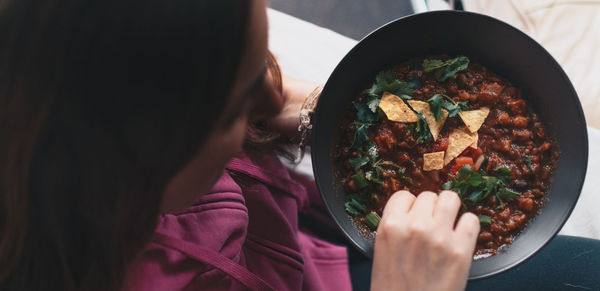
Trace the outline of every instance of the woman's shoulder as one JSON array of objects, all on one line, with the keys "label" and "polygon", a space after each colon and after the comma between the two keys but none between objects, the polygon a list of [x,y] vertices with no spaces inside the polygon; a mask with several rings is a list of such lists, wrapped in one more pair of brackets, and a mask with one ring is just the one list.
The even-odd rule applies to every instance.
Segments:
[{"label": "woman's shoulder", "polygon": [[221,261],[226,260],[241,264],[243,259],[241,252],[247,234],[248,218],[248,213],[241,190],[228,173],[224,172],[209,193],[201,195],[195,203],[180,213],[161,215],[153,240],[147,247],[130,268],[126,282],[127,290],[183,290],[188,284],[201,278],[206,278],[205,282],[217,281],[222,280],[225,275],[216,269],[210,262],[216,257]]}]

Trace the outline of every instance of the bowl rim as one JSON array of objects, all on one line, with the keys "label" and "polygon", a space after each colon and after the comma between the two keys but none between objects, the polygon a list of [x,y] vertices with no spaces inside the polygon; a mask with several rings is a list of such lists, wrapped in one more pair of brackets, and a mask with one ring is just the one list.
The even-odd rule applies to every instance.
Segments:
[{"label": "bowl rim", "polygon": [[[583,157],[585,161],[582,167],[583,171],[582,182],[578,185],[574,204],[568,211],[564,219],[553,232],[549,239],[537,246],[535,250],[526,255],[499,269],[485,274],[474,276],[469,275],[468,280],[478,280],[488,278],[505,272],[515,267],[524,262],[536,254],[546,246],[558,233],[562,228],[572,213],[576,206],[582,190],[587,172],[587,168],[589,160],[589,142],[587,130],[587,126],[580,99],[571,81],[565,71],[551,54],[540,44],[527,34],[515,27],[499,19],[486,15],[478,13],[466,11],[446,10],[438,10],[412,14],[398,18],[388,22],[372,31],[356,43],[344,56],[338,63],[330,75],[322,90],[321,96],[326,95],[332,85],[330,82],[332,76],[337,75],[341,68],[355,53],[358,50],[377,34],[389,26],[414,18],[425,17],[435,17],[439,15],[466,15],[479,17],[483,20],[495,22],[500,25],[524,38],[530,43],[534,45],[536,50],[542,53],[551,60],[553,66],[557,69],[559,74],[566,80],[567,89],[575,98],[577,113],[583,122],[583,127],[586,128],[583,132],[584,147],[585,151]],[[344,229],[340,220],[342,218],[335,215],[333,210],[329,204],[325,194],[321,191],[323,183],[317,174],[319,161],[315,157],[312,153],[311,158],[313,171],[317,188],[329,214],[336,224],[338,228],[352,245],[356,249],[365,256],[372,259],[371,251],[374,247],[374,241],[369,248],[364,248],[348,233]],[[321,99],[319,98],[315,108],[313,119],[313,130],[318,127],[319,113],[322,107],[319,107]],[[311,134],[311,144],[316,145],[316,134]]]}]

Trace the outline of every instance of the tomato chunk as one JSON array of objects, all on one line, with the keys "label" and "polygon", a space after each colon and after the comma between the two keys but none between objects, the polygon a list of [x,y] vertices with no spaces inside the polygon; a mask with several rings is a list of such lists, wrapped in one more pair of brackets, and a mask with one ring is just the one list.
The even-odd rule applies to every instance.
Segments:
[{"label": "tomato chunk", "polygon": [[473,158],[471,157],[460,156],[455,159],[455,164],[451,172],[455,173],[465,165],[470,165],[471,168],[474,168],[474,165]]}]

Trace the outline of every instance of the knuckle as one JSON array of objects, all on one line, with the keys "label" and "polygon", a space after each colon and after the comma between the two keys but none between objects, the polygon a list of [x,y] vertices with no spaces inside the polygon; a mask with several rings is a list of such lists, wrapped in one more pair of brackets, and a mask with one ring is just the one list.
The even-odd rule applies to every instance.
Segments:
[{"label": "knuckle", "polygon": [[377,235],[385,238],[402,237],[406,231],[401,220],[393,218],[386,219],[382,219],[378,228]]},{"label": "knuckle", "polygon": [[417,237],[421,238],[426,236],[429,233],[428,228],[425,223],[418,221],[420,222],[415,222],[408,225],[407,230],[408,228],[408,234],[412,237]]},{"label": "knuckle", "polygon": [[446,200],[457,203],[456,202],[460,203],[460,199],[457,193],[453,191],[448,190],[444,190],[439,194],[439,198],[442,199]]},{"label": "knuckle", "polygon": [[435,193],[430,191],[424,191],[422,192],[421,192],[417,198],[417,199],[421,198],[422,199],[427,199],[436,198],[439,196]]}]

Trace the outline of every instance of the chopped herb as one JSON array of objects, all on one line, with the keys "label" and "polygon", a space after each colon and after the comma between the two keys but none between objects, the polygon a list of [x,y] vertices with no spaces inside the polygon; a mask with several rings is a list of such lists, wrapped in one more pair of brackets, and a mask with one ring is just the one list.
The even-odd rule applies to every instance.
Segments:
[{"label": "chopped herb", "polygon": [[430,106],[430,110],[434,115],[434,116],[437,121],[440,117],[442,112],[442,107],[443,97],[444,95],[439,94],[435,94],[434,96],[427,100]]},{"label": "chopped herb", "polygon": [[370,157],[371,161],[376,160],[378,157],[379,156],[378,149],[377,145],[374,143],[372,143],[368,145],[367,149],[366,154]]},{"label": "chopped herb", "polygon": [[354,181],[357,187],[362,188],[364,188],[368,186],[369,184],[367,180],[362,172],[359,172],[351,176],[351,177]]},{"label": "chopped herb", "polygon": [[346,212],[351,215],[351,216],[356,217],[363,215],[366,211],[366,207],[355,199],[354,200],[353,198],[349,200],[344,204]]},{"label": "chopped herb", "polygon": [[479,220],[481,224],[483,224],[490,225],[491,223],[491,217],[489,216],[483,215],[479,215]]},{"label": "chopped herb", "polygon": [[379,105],[379,103],[381,99],[377,98],[371,98],[366,104],[371,111],[371,112],[376,113],[377,113],[377,109]]},{"label": "chopped herb", "polygon": [[495,195],[501,202],[514,199],[515,196],[521,194],[505,187],[510,183],[511,178],[509,169],[505,167],[499,167],[494,170],[494,176],[488,176],[484,170],[477,171],[471,168],[470,165],[464,165],[458,172],[456,176],[450,175],[451,180],[443,184],[443,188],[453,190],[457,192],[459,196],[473,203],[481,201],[485,199],[490,195]]},{"label": "chopped herb", "polygon": [[512,178],[510,172],[510,171],[507,167],[499,166],[494,170],[494,174],[503,184],[504,185],[509,185]]},{"label": "chopped herb", "polygon": [[383,183],[379,178],[381,169],[379,168],[375,168],[375,173],[372,172],[374,171],[368,171],[365,173],[365,177],[368,181],[379,184],[383,184]]},{"label": "chopped herb", "polygon": [[[383,92],[387,91],[404,99],[407,97],[411,99],[410,95],[414,94],[413,93],[413,89],[409,86],[407,82],[402,82],[396,78],[396,73],[392,70],[378,72],[376,77],[375,84],[370,88],[365,91],[368,95],[374,98],[380,98]],[[406,95],[408,96],[401,96]]]},{"label": "chopped herb", "polygon": [[418,75],[413,73],[407,79],[407,83],[410,88],[415,89],[421,89],[422,85],[420,79]]},{"label": "chopped herb", "polygon": [[460,56],[456,58],[443,61],[435,59],[427,59],[423,61],[423,68],[426,73],[432,72],[437,80],[441,82],[452,76],[458,72],[464,70],[468,67],[469,61],[468,57]]},{"label": "chopped herb", "polygon": [[432,136],[428,126],[427,123],[424,118],[421,114],[417,113],[416,115],[417,115],[419,119],[416,123],[414,133],[417,135],[413,137],[415,138],[417,144],[420,144],[429,139],[432,139]]},{"label": "chopped herb", "polygon": [[372,212],[369,213],[362,219],[365,224],[372,230],[376,230],[379,223],[380,223],[381,219],[381,218],[377,213],[372,211]]},{"label": "chopped herb", "polygon": [[377,113],[372,111],[368,104],[358,102],[353,104],[357,112],[357,120],[364,123],[378,121],[379,117]]},{"label": "chopped herb", "polygon": [[359,155],[349,160],[349,162],[351,166],[355,171],[357,170],[368,163],[370,161],[370,157],[369,156],[365,156]]},{"label": "chopped herb", "polygon": [[354,139],[353,143],[351,147],[357,149],[361,149],[364,142],[368,139],[367,130],[370,125],[371,124],[367,123],[355,122],[355,132]]},{"label": "chopped herb", "polygon": [[535,173],[534,172],[532,164],[532,158],[529,156],[524,156],[523,158],[526,165],[531,174]]},{"label": "chopped herb", "polygon": [[512,201],[516,196],[520,194],[521,193],[516,192],[504,187],[501,187],[498,191],[496,195],[499,200],[503,203],[503,201]]}]

